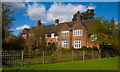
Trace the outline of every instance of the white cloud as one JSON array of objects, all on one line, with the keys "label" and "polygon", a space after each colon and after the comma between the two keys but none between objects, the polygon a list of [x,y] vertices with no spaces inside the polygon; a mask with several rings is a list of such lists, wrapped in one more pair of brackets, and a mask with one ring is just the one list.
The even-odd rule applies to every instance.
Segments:
[{"label": "white cloud", "polygon": [[40,4],[34,3],[33,5],[29,5],[28,3],[28,7],[26,11],[28,13],[24,15],[26,15],[30,17],[30,19],[35,20],[39,20],[37,19],[44,20],[45,16],[46,18],[45,11],[45,6]]},{"label": "white cloud", "polygon": [[97,7],[95,6],[89,6],[88,9],[95,9]]},{"label": "white cloud", "polygon": [[39,2],[39,0],[2,0],[2,2]]},{"label": "white cloud", "polygon": [[96,6],[91,5],[89,6],[85,6],[80,4],[78,5],[74,5],[70,3],[66,5],[63,3],[56,3],[52,4],[48,10],[46,10],[46,7],[44,5],[36,3],[32,4],[34,5],[28,5],[28,7],[26,11],[27,11],[27,14],[26,15],[30,17],[31,20],[38,20],[38,19],[42,21],[43,23],[54,22],[55,19],[59,19],[60,22],[71,21],[73,17],[74,14],[78,11],[82,12],[81,13],[86,11],[88,9],[95,9]]},{"label": "white cloud", "polygon": [[25,8],[25,6],[26,8],[25,3],[19,2],[5,2],[5,6],[6,5],[10,6],[11,10],[15,11],[15,12]]},{"label": "white cloud", "polygon": [[117,25],[118,23],[116,20],[115,24]]},{"label": "white cloud", "polygon": [[22,25],[24,26],[17,27],[16,30],[23,30],[25,28],[30,28],[30,26],[28,25]]}]

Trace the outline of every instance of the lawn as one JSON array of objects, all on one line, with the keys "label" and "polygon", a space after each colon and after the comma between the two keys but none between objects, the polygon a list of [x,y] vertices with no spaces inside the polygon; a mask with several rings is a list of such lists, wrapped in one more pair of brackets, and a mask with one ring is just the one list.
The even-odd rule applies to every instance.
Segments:
[{"label": "lawn", "polygon": [[67,62],[52,64],[47,64],[43,65],[39,64],[33,65],[26,65],[23,67],[3,67],[3,70],[118,70],[118,57],[111,57],[109,58],[96,59],[92,60],[79,61],[71,62]]}]

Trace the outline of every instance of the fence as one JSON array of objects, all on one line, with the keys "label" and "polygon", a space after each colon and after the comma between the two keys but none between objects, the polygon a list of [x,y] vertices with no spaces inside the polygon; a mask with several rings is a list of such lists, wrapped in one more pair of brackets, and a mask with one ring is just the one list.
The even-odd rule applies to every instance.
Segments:
[{"label": "fence", "polygon": [[77,50],[75,51],[51,51],[35,52],[36,51],[32,52],[34,51],[30,52],[16,51],[2,51],[2,62],[3,66],[23,66],[27,64],[46,64],[55,63],[66,62],[70,62],[82,60],[84,61],[85,60],[96,59],[100,58],[100,56],[98,52],[99,51],[91,51],[93,50],[89,51],[91,50],[87,51],[83,51]]}]

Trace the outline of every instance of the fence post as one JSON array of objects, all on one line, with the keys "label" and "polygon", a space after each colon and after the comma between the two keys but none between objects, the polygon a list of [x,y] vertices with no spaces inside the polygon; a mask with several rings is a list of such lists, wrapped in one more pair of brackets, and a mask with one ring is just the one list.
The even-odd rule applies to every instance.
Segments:
[{"label": "fence post", "polygon": [[23,52],[22,50],[21,62],[21,66],[23,66]]},{"label": "fence post", "polygon": [[73,55],[74,52],[72,50],[72,63],[74,60],[74,55],[73,57],[74,53]]},{"label": "fence post", "polygon": [[92,51],[92,60],[93,58],[93,49]]},{"label": "fence post", "polygon": [[99,52],[99,60],[101,57],[101,52]]},{"label": "fence post", "polygon": [[61,50],[60,52],[60,63],[61,61]]},{"label": "fence post", "polygon": [[43,65],[44,63],[44,50],[43,52]]},{"label": "fence post", "polygon": [[13,61],[12,65],[16,65],[15,64],[14,60],[15,62],[14,57],[14,53],[15,55],[14,51],[12,52],[13,58],[12,63]]},{"label": "fence post", "polygon": [[83,62],[85,59],[85,51],[83,51]]}]

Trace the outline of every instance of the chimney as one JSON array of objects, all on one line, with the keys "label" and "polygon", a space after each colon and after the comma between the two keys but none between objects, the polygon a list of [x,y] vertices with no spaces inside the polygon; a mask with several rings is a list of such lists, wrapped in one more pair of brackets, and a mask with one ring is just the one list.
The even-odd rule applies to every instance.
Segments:
[{"label": "chimney", "polygon": [[41,26],[41,24],[40,20],[37,20],[37,27]]},{"label": "chimney", "polygon": [[112,16],[111,22],[114,23],[114,20]]},{"label": "chimney", "polygon": [[58,25],[59,23],[59,19],[55,19],[55,25]]},{"label": "chimney", "polygon": [[77,14],[78,19],[76,20],[80,21],[81,19],[80,11],[78,11]]}]

